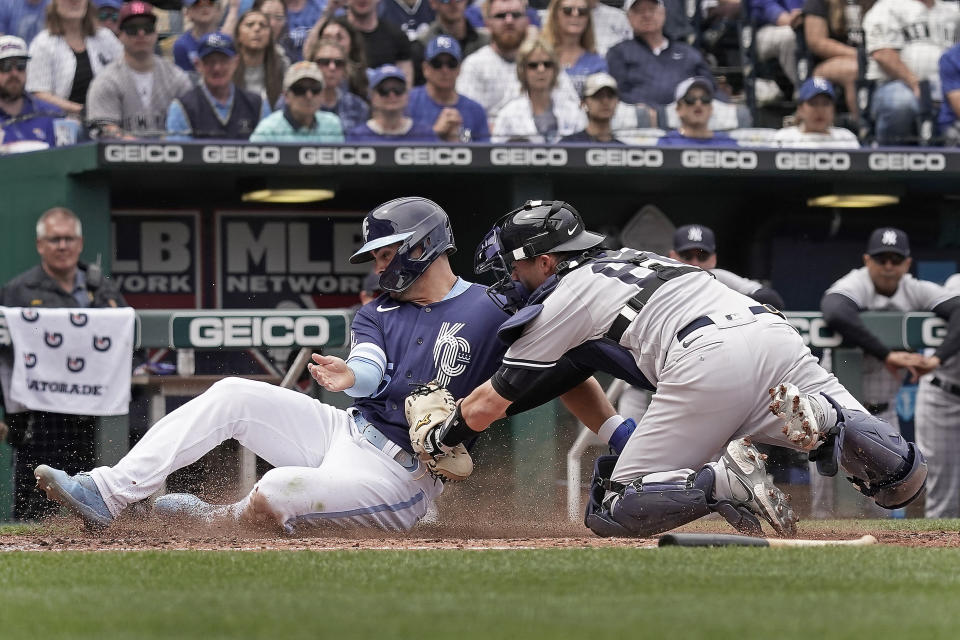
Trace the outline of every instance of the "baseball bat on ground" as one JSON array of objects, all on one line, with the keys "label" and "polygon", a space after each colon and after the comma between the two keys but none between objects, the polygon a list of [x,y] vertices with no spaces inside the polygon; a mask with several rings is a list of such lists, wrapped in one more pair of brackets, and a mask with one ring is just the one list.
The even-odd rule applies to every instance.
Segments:
[{"label": "baseball bat on ground", "polygon": [[811,547],[834,546],[861,546],[877,544],[877,540],[874,536],[867,534],[857,539],[845,540],[828,540],[764,538],[727,534],[672,533],[660,536],[658,546],[712,547],[731,546],[776,547]]}]

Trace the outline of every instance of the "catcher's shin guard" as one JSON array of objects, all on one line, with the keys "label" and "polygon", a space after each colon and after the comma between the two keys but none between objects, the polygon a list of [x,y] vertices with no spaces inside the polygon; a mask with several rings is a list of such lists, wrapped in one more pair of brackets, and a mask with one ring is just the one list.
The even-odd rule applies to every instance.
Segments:
[{"label": "catcher's shin guard", "polygon": [[829,435],[823,444],[811,453],[810,459],[817,462],[818,472],[829,477],[835,475],[841,466],[849,475],[848,479],[862,493],[873,498],[878,505],[887,509],[900,508],[912,502],[920,493],[924,487],[927,474],[927,466],[924,456],[915,443],[906,441],[892,425],[876,417],[860,411],[845,409],[828,396],[823,394],[834,407],[839,417],[838,424],[829,431]]}]

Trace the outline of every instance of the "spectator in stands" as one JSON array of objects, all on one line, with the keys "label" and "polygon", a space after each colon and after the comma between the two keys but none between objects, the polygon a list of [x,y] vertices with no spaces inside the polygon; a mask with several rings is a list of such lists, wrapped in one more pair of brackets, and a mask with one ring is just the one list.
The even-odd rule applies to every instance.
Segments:
[{"label": "spectator in stands", "polygon": [[400,141],[417,142],[436,142],[438,139],[430,124],[416,121],[405,115],[409,97],[405,73],[396,65],[385,65],[372,71],[370,82],[370,99],[372,115],[371,119],[349,131],[346,137],[348,142]]},{"label": "spectator in stands", "polygon": [[250,138],[251,142],[336,143],[345,141],[340,120],[335,114],[319,109],[324,85],[324,77],[320,68],[314,62],[302,61],[291,66],[286,73],[283,81],[285,104],[284,108],[269,115],[259,123]]},{"label": "spectator in stands", "polygon": [[35,37],[29,46],[30,54],[27,89],[39,99],[55,105],[70,115],[81,116],[87,97],[87,92],[93,77],[114,60],[123,55],[123,47],[115,35],[108,29],[96,26],[94,18],[94,6],[87,0],[53,0],[47,11],[46,28]]},{"label": "spectator in stands", "polygon": [[304,46],[304,55],[311,51],[317,40],[321,38],[329,38],[338,42],[348,53],[347,58],[348,62],[346,71],[347,89],[358,96],[365,99],[368,95],[367,61],[365,44],[361,35],[344,16],[335,16],[317,24],[308,36]]},{"label": "spectator in stands", "polygon": [[625,40],[633,38],[633,32],[624,10],[609,5],[599,0],[588,0],[588,5],[591,9],[591,19],[594,29],[596,50],[599,55],[605,56],[611,47]]},{"label": "spectator in stands", "polygon": [[939,68],[941,86],[944,97],[938,116],[938,125],[946,146],[960,146],[960,125],[958,125],[958,115],[960,115],[960,45],[955,45],[940,57]]},{"label": "spectator in stands", "polygon": [[467,0],[429,0],[431,6],[435,13],[436,18],[419,40],[424,49],[436,37],[442,35],[450,36],[456,39],[464,57],[489,44],[490,38],[489,33],[479,31],[465,19],[464,14],[467,4]]},{"label": "spectator in stands", "polygon": [[[315,22],[311,22],[309,26],[304,29],[296,29],[292,32],[288,20],[287,5],[281,0],[256,0],[252,8],[262,11],[269,21],[272,37],[275,44],[289,63],[297,62],[303,59],[302,47],[305,40]],[[307,3],[301,13],[305,13],[307,8],[314,5]]]},{"label": "spectator in stands", "polygon": [[12,35],[20,37],[29,45],[33,39],[45,26],[45,16],[50,0],[0,0],[0,34]]},{"label": "spectator in stands", "polygon": [[54,105],[43,102],[24,90],[26,83],[29,54],[24,40],[15,36],[0,36],[0,144],[10,150],[14,143],[30,141],[45,143],[50,147],[69,145],[76,142],[79,127],[75,121],[66,119],[63,111]]},{"label": "spectator in stands", "polygon": [[[669,40],[689,42],[694,34],[693,26],[686,12],[686,0],[663,0],[666,13],[665,24],[664,22],[663,33]],[[629,5],[630,0],[625,0],[625,5]]]},{"label": "spectator in stands", "polygon": [[943,99],[939,79],[939,58],[953,44],[959,15],[956,3],[946,3],[939,0],[878,0],[864,17],[863,25],[866,36],[866,47],[869,57],[867,79],[878,81],[871,100],[870,115],[875,125],[875,137],[879,144],[914,144],[918,133],[916,123],[921,111],[921,80],[930,82],[930,96],[936,108]]},{"label": "spectator in stands", "polygon": [[346,50],[333,38],[321,38],[314,46],[309,58],[320,67],[323,77],[323,91],[320,97],[320,109],[337,115],[341,121],[343,130],[348,131],[369,119],[369,106],[363,99],[347,90],[344,81],[349,63]]},{"label": "spectator in stands", "polygon": [[[197,50],[200,42],[206,35],[217,31],[221,15],[219,0],[183,0],[184,14],[191,24],[191,28],[183,32],[176,40],[173,47],[174,62],[183,70],[189,72],[196,71]],[[232,12],[232,24],[236,24],[236,3],[230,3],[228,13]],[[225,28],[225,32],[232,32],[233,28]]]},{"label": "spectator in stands", "polygon": [[91,83],[87,100],[87,123],[90,128],[104,138],[132,137],[137,138],[161,137],[166,131],[165,120],[170,103],[178,96],[190,89],[192,85],[187,75],[173,63],[153,53],[157,42],[156,17],[150,4],[138,1],[125,3],[119,14],[120,38],[125,54],[105,68]]},{"label": "spectator in stands", "polygon": [[[485,0],[473,0],[465,11],[465,18],[477,29],[485,29],[489,28],[489,18],[486,12]],[[535,39],[539,36],[541,24],[540,17],[538,10],[527,1],[525,11],[528,23],[525,39]],[[533,0],[534,4],[543,7],[547,5],[549,0]]]},{"label": "spectator in stands", "polygon": [[428,31],[430,24],[434,21],[436,16],[432,4],[421,0],[380,0],[378,13],[381,20],[391,23],[398,27],[406,34],[410,41],[415,41]]},{"label": "spectator in stands", "polygon": [[634,32],[635,38],[620,43],[609,50],[607,60],[609,73],[617,80],[622,100],[631,104],[664,105],[673,101],[676,87],[684,79],[692,77],[711,78],[710,69],[699,52],[685,43],[672,41],[664,36],[663,29],[666,14],[662,0],[628,0],[629,7],[627,15]]},{"label": "spectator in stands", "polygon": [[727,133],[711,131],[709,123],[713,110],[714,91],[709,79],[701,77],[693,77],[681,82],[677,87],[675,93],[677,114],[681,125],[679,129],[670,131],[658,140],[658,146],[692,146],[725,147],[736,146],[736,142]]},{"label": "spectator in stands", "polygon": [[[41,263],[10,280],[0,291],[0,305],[17,307],[98,307],[119,307],[127,305],[112,280],[102,277],[98,271],[79,261],[83,248],[82,226],[76,214],[68,209],[56,207],[41,214],[36,227],[36,247]],[[21,410],[5,414],[9,427],[8,442],[17,450],[14,471],[14,518],[18,520],[37,520],[51,512],[41,493],[35,490],[34,467],[52,456],[77,471],[88,468],[95,463],[96,443],[96,417],[90,416]]]},{"label": "spectator in stands", "polygon": [[422,68],[427,84],[412,89],[407,113],[416,120],[432,124],[433,130],[441,140],[449,142],[488,142],[490,137],[486,113],[478,103],[456,93],[456,83],[462,58],[460,46],[452,36],[440,35],[428,43]]},{"label": "spectator in stands", "polygon": [[491,138],[495,142],[521,142],[552,143],[583,128],[585,117],[579,106],[580,102],[554,96],[553,91],[561,74],[557,56],[552,47],[541,40],[526,41],[521,47],[517,57],[516,72],[522,91],[521,95],[509,102],[499,111],[493,126]]},{"label": "spectator in stands", "polygon": [[93,0],[95,6],[97,10],[96,17],[96,25],[107,28],[115,35],[119,36],[119,13],[123,4],[122,0]]},{"label": "spectator in stands", "polygon": [[269,105],[274,105],[281,94],[283,76],[288,65],[278,52],[272,37],[267,16],[258,10],[249,10],[240,17],[237,28],[236,46],[238,65],[233,79],[237,87],[260,94],[266,97]]},{"label": "spectator in stands", "polygon": [[261,95],[238,88],[233,81],[238,62],[234,42],[228,35],[217,32],[203,36],[197,51],[197,66],[202,82],[172,102],[167,114],[168,139],[214,138],[244,140],[248,139],[259,121],[271,113],[269,106]]},{"label": "spectator in stands", "polygon": [[818,61],[812,75],[825,78],[843,87],[848,111],[855,116],[859,114],[856,93],[856,82],[858,75],[858,48],[864,44],[864,35],[862,23],[862,16],[875,0],[805,0],[803,8],[804,18],[803,27],[807,47]]},{"label": "spectator in stands", "polygon": [[849,130],[832,126],[834,121],[836,96],[832,83],[825,78],[811,77],[804,82],[797,94],[797,115],[799,125],[778,130],[774,136],[774,142],[777,146],[799,148],[859,148],[859,143],[855,135]]},{"label": "spectator in stands", "polygon": [[796,54],[797,47],[795,30],[802,28],[804,16],[802,9],[804,0],[750,0],[751,18],[758,27],[756,33],[756,48],[758,60],[764,61],[776,58],[786,76],[796,89],[799,85]]},{"label": "spectator in stands", "polygon": [[619,93],[615,79],[606,72],[601,72],[587,76],[582,101],[582,108],[587,118],[587,124],[585,128],[561,139],[562,142],[569,142],[599,144],[613,144],[620,145],[625,144],[616,138],[611,125],[619,103]]},{"label": "spectator in stands", "polygon": [[742,54],[740,48],[740,27],[742,11],[741,0],[701,0],[697,6],[700,12],[699,32],[696,36],[695,43],[711,61],[719,66],[739,66],[742,62]]},{"label": "spectator in stands", "polygon": [[606,59],[596,53],[595,39],[591,13],[587,0],[551,0],[547,12],[542,35],[542,40],[554,48],[561,68],[569,75],[579,95],[583,95],[584,84],[587,76],[594,73],[607,71]]},{"label": "spectator in stands", "polygon": [[378,0],[347,0],[347,18],[351,25],[362,35],[365,47],[367,64],[371,69],[390,64],[399,67],[405,74],[409,86],[413,79],[413,69],[411,59],[411,43],[407,35],[393,23],[379,20],[377,12]]}]

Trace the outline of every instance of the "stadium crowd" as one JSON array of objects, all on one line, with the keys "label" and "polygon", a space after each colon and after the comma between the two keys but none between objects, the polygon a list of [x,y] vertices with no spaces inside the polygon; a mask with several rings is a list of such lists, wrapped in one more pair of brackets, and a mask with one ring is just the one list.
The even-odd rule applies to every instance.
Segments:
[{"label": "stadium crowd", "polygon": [[161,0],[158,8],[139,0],[0,0],[0,150],[13,151],[71,144],[88,139],[209,138],[325,142],[377,141],[623,144],[853,148],[862,145],[956,145],[960,139],[960,46],[956,45],[960,0],[624,0],[469,0]]}]

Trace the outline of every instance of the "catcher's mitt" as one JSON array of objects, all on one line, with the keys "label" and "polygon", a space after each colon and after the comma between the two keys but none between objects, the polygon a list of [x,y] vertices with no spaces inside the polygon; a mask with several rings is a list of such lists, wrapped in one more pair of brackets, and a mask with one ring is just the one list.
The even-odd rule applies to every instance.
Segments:
[{"label": "catcher's mitt", "polygon": [[453,414],[456,408],[456,401],[447,389],[433,381],[427,384],[419,386],[406,397],[404,404],[405,416],[410,427],[410,439],[414,450],[427,467],[431,474],[444,480],[459,481],[466,479],[473,472],[473,462],[464,445],[460,443],[451,448],[439,442],[439,435],[445,420]]}]

